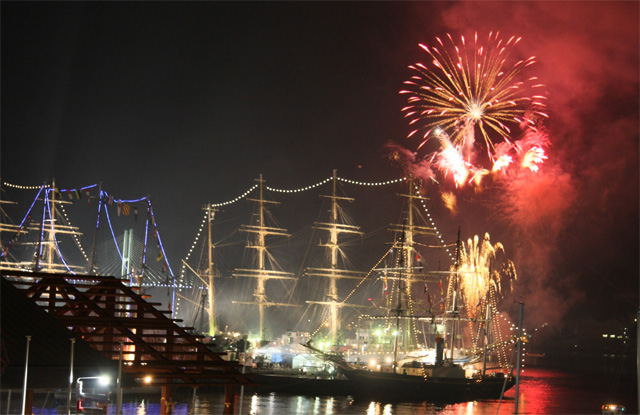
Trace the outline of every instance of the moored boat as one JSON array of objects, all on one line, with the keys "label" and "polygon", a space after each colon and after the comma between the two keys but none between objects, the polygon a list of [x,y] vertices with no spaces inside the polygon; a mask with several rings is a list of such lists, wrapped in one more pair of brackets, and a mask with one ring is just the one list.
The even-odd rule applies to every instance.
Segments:
[{"label": "moored boat", "polygon": [[[489,302],[485,300],[485,311],[472,317],[462,317],[459,298],[464,298],[460,292],[459,275],[462,271],[459,267],[461,246],[459,234],[458,239],[455,265],[450,272],[449,291],[446,302],[447,308],[441,315],[417,316],[412,312],[413,306],[411,283],[416,280],[413,247],[413,221],[410,215],[401,228],[402,236],[394,245],[399,256],[393,268],[381,268],[380,271],[386,278],[396,280],[394,298],[397,305],[385,316],[362,316],[363,318],[395,320],[395,329],[393,333],[393,359],[388,358],[386,364],[369,363],[366,367],[346,363],[339,357],[324,353],[307,343],[308,348],[322,354],[326,359],[334,362],[351,382],[356,397],[371,398],[381,401],[461,402],[482,399],[497,399],[502,397],[505,391],[516,385],[516,378],[501,371],[489,372],[486,362],[491,348],[488,343],[488,329],[491,312]],[[435,357],[426,352],[420,357],[398,358],[400,349],[399,339],[404,331],[408,331],[413,327],[410,323],[421,319],[430,320],[435,330]],[[455,358],[454,340],[459,337],[459,327],[464,322],[481,324],[477,337],[484,337],[483,348],[478,347],[464,359]],[[448,358],[445,358],[445,349],[448,349]]]},{"label": "moored boat", "polygon": [[443,343],[439,340],[436,355],[436,362],[432,364],[424,363],[418,360],[406,359],[397,365],[385,366],[380,366],[378,370],[372,370],[355,367],[338,358],[323,353],[308,343],[304,346],[324,356],[328,360],[333,362],[350,382],[350,387],[354,396],[358,398],[374,398],[379,401],[421,401],[449,403],[470,401],[480,399],[500,399],[504,393],[516,384],[516,378],[512,375],[506,375],[502,372],[494,372],[490,373],[475,369],[472,365],[466,366],[444,359]]},{"label": "moored boat", "polygon": [[440,353],[435,364],[426,364],[416,360],[408,361],[394,369],[394,367],[381,367],[380,371],[342,367],[343,373],[353,384],[354,394],[359,397],[374,397],[380,400],[413,400],[435,402],[460,402],[481,399],[499,399],[504,392],[515,385],[515,377],[499,372],[487,374],[471,369],[471,373],[461,365],[448,361],[443,361],[441,348]]},{"label": "moored boat", "polygon": [[424,372],[423,376],[405,373],[377,372],[359,369],[344,372],[349,380],[353,383],[355,396],[372,397],[381,400],[414,400],[434,402],[460,402],[481,399],[499,399],[504,392],[516,384],[513,376],[507,376],[497,372],[487,375],[479,375],[469,378],[464,375],[464,369],[457,365],[437,367],[424,365],[418,369]]}]

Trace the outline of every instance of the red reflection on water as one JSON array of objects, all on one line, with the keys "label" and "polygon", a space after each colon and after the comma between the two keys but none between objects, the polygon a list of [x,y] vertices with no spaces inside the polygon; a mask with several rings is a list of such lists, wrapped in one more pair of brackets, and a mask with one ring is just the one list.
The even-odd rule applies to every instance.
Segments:
[{"label": "red reflection on water", "polygon": [[[592,374],[567,371],[556,369],[528,368],[521,374],[518,413],[535,414],[598,414],[610,394],[610,378],[602,374]],[[504,395],[510,398],[511,412],[504,412],[500,407],[500,413],[512,413],[515,408],[515,387]]]},{"label": "red reflection on water", "polygon": [[[569,375],[555,371],[542,369],[527,369],[521,374],[520,385],[520,395],[518,412],[537,414],[553,413],[552,408],[556,403],[558,390],[554,386],[558,380]],[[514,400],[515,398],[515,386],[512,392]]]},{"label": "red reflection on water", "polygon": [[[552,369],[531,368],[521,373],[519,392],[518,413],[531,414],[569,414],[598,413],[600,407],[599,398],[587,390],[583,391],[579,390],[583,380],[574,374]],[[451,405],[442,409],[442,414],[461,415],[513,414],[515,410],[515,386],[505,393],[503,400],[470,402]],[[585,413],[586,408],[592,409]]]},{"label": "red reflection on water", "polygon": [[[637,388],[637,384],[632,381],[621,380],[617,382],[608,374],[598,374],[557,369],[526,368],[520,379],[519,401],[518,414],[599,414],[603,403],[609,402],[611,397],[616,403],[627,405],[627,413],[638,413],[634,410]],[[426,402],[388,403],[358,401],[349,396],[323,397],[311,397],[273,393],[262,395],[245,393],[244,397],[243,412],[264,415],[284,415],[304,413],[312,413],[320,415],[334,414],[375,415],[408,415],[437,413],[439,415],[502,415],[513,414],[515,409],[515,387],[506,392],[503,400],[490,400],[441,405]],[[212,393],[198,393],[195,414],[206,414],[223,413],[224,393]],[[159,415],[159,406],[144,400],[135,404],[125,402],[125,415]],[[186,403],[176,407],[176,414],[185,415],[192,412]],[[194,399],[191,394],[185,396],[183,402],[190,402]],[[109,406],[109,415],[115,415],[115,406]],[[238,400],[235,408],[239,411],[240,405]]]}]

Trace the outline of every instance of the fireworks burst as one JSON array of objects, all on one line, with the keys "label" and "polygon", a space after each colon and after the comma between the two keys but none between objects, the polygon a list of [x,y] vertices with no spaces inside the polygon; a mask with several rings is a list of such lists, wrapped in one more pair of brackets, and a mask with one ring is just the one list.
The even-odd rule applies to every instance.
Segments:
[{"label": "fireworks burst", "polygon": [[[400,94],[408,94],[408,106],[402,109],[406,116],[417,128],[410,132],[409,138],[421,132],[422,138],[419,149],[433,138],[439,142],[441,150],[430,155],[432,162],[441,170],[452,175],[457,185],[474,181],[478,184],[482,177],[492,172],[505,171],[513,162],[515,157],[527,158],[520,164],[534,172],[545,158],[544,146],[548,144],[545,134],[539,129],[540,121],[549,117],[544,111],[546,98],[537,91],[544,86],[535,75],[522,80],[524,69],[535,63],[534,56],[510,64],[510,52],[521,39],[512,37],[505,42],[497,33],[490,32],[486,46],[479,45],[477,32],[472,42],[468,42],[462,36],[458,45],[448,33],[445,41],[437,37],[437,46],[419,45],[431,58],[430,65],[419,63],[408,67],[417,73],[405,82],[412,90],[401,90]],[[476,143],[476,132],[481,136],[491,168],[483,168],[475,165],[475,150],[483,145]],[[513,131],[519,130],[525,133],[533,131],[542,140],[536,144],[528,140],[526,146],[518,145]]]},{"label": "fireworks burst", "polygon": [[504,246],[500,243],[492,244],[489,235],[485,234],[481,241],[477,235],[460,246],[459,261],[458,267],[451,270],[458,272],[458,282],[467,315],[471,318],[476,318],[482,304],[486,301],[490,288],[494,289],[496,294],[501,293],[503,279],[507,279],[512,283],[517,277],[515,266],[512,261],[500,257],[504,252]]}]

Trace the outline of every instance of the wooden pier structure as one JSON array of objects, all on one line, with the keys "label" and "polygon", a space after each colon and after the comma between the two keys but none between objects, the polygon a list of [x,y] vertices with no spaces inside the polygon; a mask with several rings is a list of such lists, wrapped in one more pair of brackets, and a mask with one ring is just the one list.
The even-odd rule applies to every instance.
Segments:
[{"label": "wooden pier structure", "polygon": [[[139,287],[129,286],[126,280],[105,276],[2,270],[3,286],[7,281],[64,326],[74,335],[110,361],[114,361],[127,377],[136,381],[135,386],[156,386],[162,389],[161,410],[162,415],[172,413],[172,392],[175,387],[187,386],[195,389],[206,386],[223,387],[225,391],[225,414],[234,414],[235,392],[237,386],[252,384],[249,378],[238,370],[239,362],[225,360],[220,356],[225,353],[212,351],[200,336],[191,334],[192,328],[178,326],[180,320],[170,319],[171,311],[157,309],[160,303],[148,302],[146,296],[138,294]],[[10,317],[3,314],[3,320]]]}]

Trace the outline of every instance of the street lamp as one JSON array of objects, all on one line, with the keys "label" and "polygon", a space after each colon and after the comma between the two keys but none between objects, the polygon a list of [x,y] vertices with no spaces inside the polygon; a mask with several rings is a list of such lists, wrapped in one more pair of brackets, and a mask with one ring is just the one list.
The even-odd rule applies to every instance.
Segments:
[{"label": "street lamp", "polygon": [[78,390],[78,397],[82,396],[83,382],[85,380],[96,379],[101,386],[106,386],[110,383],[110,379],[107,375],[102,375],[100,376],[83,377],[79,377],[76,379]]},{"label": "street lamp", "polygon": [[99,376],[79,377],[76,379],[77,389],[77,409],[84,409],[82,406],[82,402],[86,399],[94,404],[90,405],[93,407],[97,404],[99,409],[102,403],[106,402],[108,395],[106,392],[104,395],[98,393],[94,393],[86,396],[83,392],[83,387],[84,381],[89,380],[96,380],[100,386],[107,386],[110,382],[110,377],[102,375],[103,376]]}]

